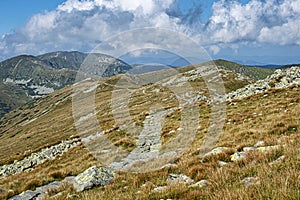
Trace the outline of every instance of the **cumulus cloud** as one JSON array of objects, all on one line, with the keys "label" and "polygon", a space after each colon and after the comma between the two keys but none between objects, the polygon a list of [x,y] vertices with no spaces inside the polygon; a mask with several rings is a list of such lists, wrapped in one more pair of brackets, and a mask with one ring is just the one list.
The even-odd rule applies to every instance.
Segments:
[{"label": "cumulus cloud", "polygon": [[167,14],[167,12],[174,4],[174,0],[132,0],[128,1],[118,0],[67,0],[66,2],[58,6],[56,10],[39,14],[32,16],[25,26],[11,34],[4,35],[0,43],[1,50],[6,49],[0,53],[3,57],[16,54],[24,53],[37,54],[53,50],[73,49],[84,50],[89,50],[98,43],[115,34],[132,29],[147,27],[159,27],[176,29],[180,28],[180,19]]},{"label": "cumulus cloud", "polygon": [[213,13],[206,27],[205,31],[211,33],[210,41],[216,43],[236,43],[245,41],[286,45],[289,44],[295,44],[299,45],[300,35],[299,36],[300,13],[300,0],[284,0],[279,2],[278,0],[266,0],[262,1],[258,0],[250,0],[248,4],[243,5],[236,1],[221,0],[214,3],[212,9],[213,9]]},{"label": "cumulus cloud", "polygon": [[148,27],[157,27],[170,29],[187,34],[195,40],[209,49],[212,53],[216,54],[223,48],[233,48],[236,52],[239,44],[243,43],[262,44],[266,43],[284,45],[300,45],[299,23],[300,21],[300,0],[250,0],[247,4],[242,4],[234,0],[219,0],[214,3],[212,9],[212,15],[207,22],[199,22],[199,16],[202,12],[201,6],[197,5],[190,10],[190,13],[181,13],[178,4],[178,0],[130,0],[126,1],[122,0],[69,0],[58,6],[55,10],[39,14],[32,16],[25,26],[14,31],[14,33],[4,35],[0,41],[0,57],[4,58],[22,53],[37,54],[57,50],[76,50],[87,51],[111,36],[132,29]]}]

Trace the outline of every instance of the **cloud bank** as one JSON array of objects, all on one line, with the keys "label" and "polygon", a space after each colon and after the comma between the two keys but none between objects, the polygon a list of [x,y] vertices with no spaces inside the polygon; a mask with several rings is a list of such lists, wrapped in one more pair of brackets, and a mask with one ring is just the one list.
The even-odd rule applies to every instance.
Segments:
[{"label": "cloud bank", "polygon": [[201,13],[201,7],[196,7],[189,13],[181,13],[177,0],[132,0],[128,1],[120,0],[68,0],[59,6],[55,10],[35,15],[27,22],[25,26],[14,31],[13,33],[4,35],[0,41],[0,59],[6,58],[18,54],[39,54],[56,50],[75,50],[88,51],[112,35],[133,29],[148,27],[166,28],[183,33],[188,35],[205,47],[212,53],[216,54],[223,48],[227,48],[238,49],[240,44],[261,45],[267,44],[284,45],[300,45],[300,0],[250,0],[247,4],[242,4],[237,1],[231,0],[219,0],[214,3],[212,9],[212,16],[205,22],[199,22],[199,16]]}]

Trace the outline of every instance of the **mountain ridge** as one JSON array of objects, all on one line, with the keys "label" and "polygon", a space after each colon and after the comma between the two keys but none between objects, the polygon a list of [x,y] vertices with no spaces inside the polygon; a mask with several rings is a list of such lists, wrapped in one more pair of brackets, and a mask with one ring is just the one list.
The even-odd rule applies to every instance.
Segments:
[{"label": "mountain ridge", "polygon": [[[107,64],[107,69],[102,76],[111,76],[126,72],[127,70],[131,69],[131,66],[113,57],[102,54],[88,54],[77,52],[66,52],[60,51],[41,55],[40,56],[24,55],[17,56],[0,62],[0,86],[4,92],[0,96],[0,116],[18,107],[34,98],[38,98],[46,94],[52,93],[54,91],[63,87],[74,83],[79,69],[84,60],[90,55],[96,56],[99,60],[98,64],[94,67],[102,67]],[[12,88],[16,89],[11,90]]]}]

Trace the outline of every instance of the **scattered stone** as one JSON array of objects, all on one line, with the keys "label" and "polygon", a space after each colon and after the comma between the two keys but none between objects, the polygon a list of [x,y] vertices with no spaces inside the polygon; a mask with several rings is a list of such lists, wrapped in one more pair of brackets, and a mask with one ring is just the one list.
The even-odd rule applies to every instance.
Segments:
[{"label": "scattered stone", "polygon": [[161,168],[161,169],[172,168],[172,167],[177,168],[178,166],[178,165],[170,163],[168,163],[162,167]]},{"label": "scattered stone", "polygon": [[168,189],[170,187],[166,186],[160,186],[155,188],[151,191],[156,192],[162,192]]},{"label": "scattered stone", "polygon": [[194,181],[194,180],[183,174],[169,174],[168,182],[171,184],[175,183],[182,182],[189,184],[193,183]]},{"label": "scattered stone", "polygon": [[106,168],[95,166],[92,167],[86,170],[82,173],[78,175],[74,178],[73,184],[74,188],[77,192],[79,192],[92,188],[96,186],[103,186],[109,184],[115,176],[115,173],[111,170]]},{"label": "scattered stone", "polygon": [[264,146],[265,144],[265,142],[263,141],[258,141],[254,146],[255,148]]},{"label": "scattered stone", "polygon": [[155,185],[151,182],[148,181],[142,185],[141,184],[141,188],[154,187]]},{"label": "scattered stone", "polygon": [[230,148],[224,147],[218,147],[214,149],[205,154],[204,157],[215,155],[216,155],[220,154],[229,149]]},{"label": "scattered stone", "polygon": [[250,186],[258,183],[258,177],[247,177],[245,178],[241,181],[241,182],[245,184],[246,187],[249,187]]},{"label": "scattered stone", "polygon": [[78,197],[80,196],[76,194],[72,194],[68,193],[67,198],[68,199],[80,198]]},{"label": "scattered stone", "polygon": [[194,188],[201,188],[205,187],[210,183],[206,180],[200,180],[200,181],[194,184],[189,186],[189,187]]},{"label": "scattered stone", "polygon": [[228,165],[228,163],[223,161],[218,161],[218,165],[221,167]]},{"label": "scattered stone", "polygon": [[244,152],[238,152],[234,153],[234,154],[229,157],[231,157],[231,161],[235,162],[246,158],[246,153]]},{"label": "scattered stone", "polygon": [[243,150],[245,152],[254,151],[255,149],[255,147],[244,147]]},{"label": "scattered stone", "polygon": [[276,146],[271,146],[259,147],[255,150],[257,150],[261,152],[266,152],[279,149],[281,146],[279,145],[274,145]]},{"label": "scattered stone", "polygon": [[279,163],[284,161],[285,157],[283,154],[282,156],[281,156],[274,161],[270,163],[271,165],[274,164]]}]

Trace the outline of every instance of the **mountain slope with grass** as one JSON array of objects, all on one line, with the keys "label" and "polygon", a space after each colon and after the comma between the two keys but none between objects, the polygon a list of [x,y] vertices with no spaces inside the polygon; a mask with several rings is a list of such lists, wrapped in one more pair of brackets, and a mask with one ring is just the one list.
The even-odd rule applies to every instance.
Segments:
[{"label": "mountain slope with grass", "polygon": [[247,76],[256,80],[260,80],[265,78],[273,73],[276,69],[272,69],[259,67],[250,67],[242,65],[237,63],[219,59],[220,60],[215,60],[214,63],[218,66],[222,66],[237,73]]},{"label": "mountain slope with grass", "polygon": [[[29,195],[42,196],[47,199],[158,199],[265,199],[297,199],[299,195],[299,151],[300,137],[299,126],[300,122],[299,101],[300,68],[295,68],[278,71],[263,81],[270,86],[262,89],[253,79],[220,67],[219,72],[224,82],[225,90],[229,99],[225,103],[227,108],[225,122],[217,144],[208,150],[214,150],[203,155],[199,152],[208,131],[213,103],[206,81],[213,81],[213,79],[205,80],[201,75],[209,72],[209,67],[198,70],[191,67],[179,68],[180,76],[172,70],[142,74],[137,81],[143,80],[143,84],[138,87],[130,82],[136,79],[124,79],[124,74],[101,80],[95,90],[95,103],[96,115],[88,113],[83,108],[80,119],[73,118],[72,101],[77,92],[71,86],[63,88],[33,101],[5,115],[0,121],[0,197],[5,199],[27,191],[20,196]],[[145,128],[150,130],[153,118],[164,117],[164,122],[161,128],[160,137],[162,147],[169,145],[180,132],[181,113],[190,106],[200,114],[200,121],[195,132],[194,140],[181,156],[156,171],[143,173],[109,172],[104,165],[93,156],[87,144],[96,143],[104,136],[120,149],[131,152],[135,149],[146,150],[153,147],[138,143],[140,133]],[[136,134],[129,134],[116,123],[116,116],[126,116],[122,94],[113,96],[117,86],[126,86],[127,83],[129,88],[135,89],[128,102],[130,118],[120,117],[127,127],[136,127]],[[180,85],[187,81],[196,92],[195,97],[188,99],[188,103],[181,107],[173,91],[166,87],[169,84]],[[78,186],[80,177],[88,177],[90,174],[97,177],[104,183],[86,190],[84,185]],[[91,123],[94,116],[104,132],[96,132]],[[76,129],[75,124],[85,122],[84,134],[80,134]],[[84,100],[92,90],[77,91]],[[160,107],[153,111],[152,106],[160,102]],[[163,75],[157,84],[152,79]],[[20,163],[29,163],[27,167],[20,168]],[[242,95],[231,96],[237,91],[242,91]],[[90,85],[90,79],[80,84]],[[254,88],[254,93],[242,88]],[[112,109],[112,97],[116,104]],[[45,191],[41,186],[52,189]],[[93,180],[87,178],[81,180]]]}]

